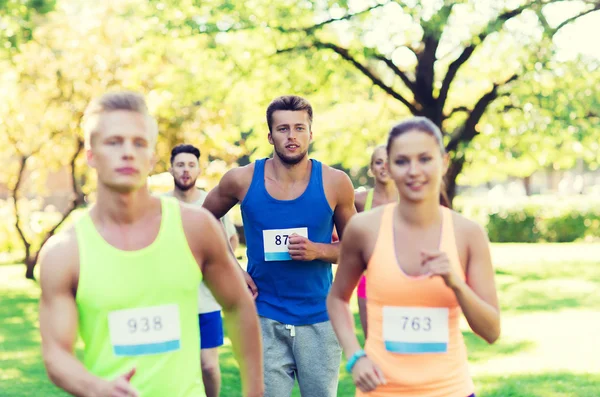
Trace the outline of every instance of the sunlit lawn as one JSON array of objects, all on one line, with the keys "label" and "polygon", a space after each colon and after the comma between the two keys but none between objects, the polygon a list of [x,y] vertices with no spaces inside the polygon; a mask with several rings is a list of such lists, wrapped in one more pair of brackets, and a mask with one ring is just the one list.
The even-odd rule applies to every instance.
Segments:
[{"label": "sunlit lawn", "polygon": [[[471,367],[479,397],[535,397],[600,396],[600,245],[493,245],[503,317],[503,335],[494,346],[488,346],[465,329],[465,335],[470,355]],[[0,396],[20,397],[25,396],[64,396],[47,379],[41,360],[37,324],[37,302],[39,291],[36,284],[23,278],[23,266],[0,266]],[[222,348],[223,396],[239,396],[240,384],[235,362],[228,344]],[[353,396],[354,388],[350,378],[342,370],[338,396]],[[294,396],[300,396],[296,389]]]}]

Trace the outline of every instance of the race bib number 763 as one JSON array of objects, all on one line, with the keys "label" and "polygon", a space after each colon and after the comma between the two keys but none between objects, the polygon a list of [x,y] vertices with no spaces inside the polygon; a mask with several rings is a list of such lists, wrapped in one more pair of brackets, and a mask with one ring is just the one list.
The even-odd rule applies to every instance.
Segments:
[{"label": "race bib number 763", "polygon": [[394,353],[407,354],[447,353],[449,335],[449,312],[448,308],[414,307],[393,307],[387,306],[383,308],[383,336],[385,344],[387,350]]}]

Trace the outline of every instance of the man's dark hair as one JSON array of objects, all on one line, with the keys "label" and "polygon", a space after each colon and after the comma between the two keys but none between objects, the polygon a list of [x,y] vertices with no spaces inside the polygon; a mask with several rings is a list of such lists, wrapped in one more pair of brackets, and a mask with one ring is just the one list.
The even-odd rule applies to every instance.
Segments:
[{"label": "man's dark hair", "polygon": [[173,161],[176,156],[181,153],[188,153],[193,154],[198,160],[200,156],[200,150],[194,146],[189,144],[181,144],[174,147],[171,152],[170,163],[173,164]]},{"label": "man's dark hair", "polygon": [[278,110],[293,111],[307,111],[309,118],[309,128],[312,123],[313,117],[313,112],[312,107],[309,102],[305,99],[298,96],[290,95],[288,96],[281,96],[276,98],[271,102],[267,108],[266,115],[269,131],[272,132],[273,113]]}]

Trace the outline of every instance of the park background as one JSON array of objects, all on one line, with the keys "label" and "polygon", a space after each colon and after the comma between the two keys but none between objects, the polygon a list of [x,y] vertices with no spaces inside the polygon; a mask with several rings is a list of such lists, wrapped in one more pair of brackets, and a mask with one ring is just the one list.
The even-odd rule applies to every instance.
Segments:
[{"label": "park background", "polygon": [[[130,89],[144,93],[159,122],[158,163],[149,180],[152,191],[162,191],[173,186],[168,171],[170,147],[183,142],[195,144],[202,150],[199,187],[210,190],[226,170],[270,155],[264,109],[273,98],[287,93],[305,96],[315,110],[311,156],[347,172],[358,190],[373,185],[367,168],[372,148],[384,142],[391,125],[413,114],[427,116],[442,129],[451,161],[446,184],[454,208],[482,224],[490,235],[503,317],[503,333],[496,345],[488,346],[464,328],[478,397],[600,396],[600,242],[600,45],[600,1],[536,0],[395,1],[391,0],[160,0],[0,0],[0,339],[0,396],[64,396],[48,381],[41,360],[37,319],[38,288],[35,265],[40,247],[49,236],[69,224],[93,201],[94,177],[85,162],[80,119],[89,100],[109,90]],[[222,349],[223,397],[240,395],[237,368],[228,344]],[[342,372],[339,396],[352,396],[354,390],[350,377]],[[232,214],[242,232],[238,206]]]}]

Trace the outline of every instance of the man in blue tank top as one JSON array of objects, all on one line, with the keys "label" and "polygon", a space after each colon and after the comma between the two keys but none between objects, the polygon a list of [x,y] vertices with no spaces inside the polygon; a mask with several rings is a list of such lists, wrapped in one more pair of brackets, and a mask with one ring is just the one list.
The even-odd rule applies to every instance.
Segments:
[{"label": "man in blue tank top", "polygon": [[312,136],[312,107],[305,99],[295,96],[283,96],[273,100],[267,109],[266,116],[269,129],[268,140],[275,150],[272,158],[259,160],[246,166],[229,170],[206,198],[203,206],[218,218],[223,217],[237,202],[241,203],[248,258],[246,280],[255,297],[262,330],[265,374],[265,397],[283,397],[290,396],[297,377],[302,397],[336,397],[341,350],[328,318],[326,307],[326,298],[332,282],[332,264],[338,261],[339,243],[331,243],[334,224],[341,239],[349,218],[355,214],[353,186],[348,176],[343,172],[321,164],[307,155]]}]

